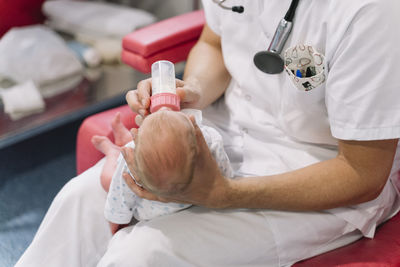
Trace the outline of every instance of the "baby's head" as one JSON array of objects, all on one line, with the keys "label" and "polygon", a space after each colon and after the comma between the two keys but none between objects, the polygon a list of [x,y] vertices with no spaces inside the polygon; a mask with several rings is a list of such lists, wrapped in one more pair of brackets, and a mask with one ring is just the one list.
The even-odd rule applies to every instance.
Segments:
[{"label": "baby's head", "polygon": [[135,139],[135,149],[136,173],[139,177],[140,183],[148,190],[163,195],[169,195],[181,192],[189,185],[193,177],[195,159],[197,152],[197,148],[195,130],[190,120],[187,116],[180,112],[166,110],[162,110],[148,116],[141,126]]}]

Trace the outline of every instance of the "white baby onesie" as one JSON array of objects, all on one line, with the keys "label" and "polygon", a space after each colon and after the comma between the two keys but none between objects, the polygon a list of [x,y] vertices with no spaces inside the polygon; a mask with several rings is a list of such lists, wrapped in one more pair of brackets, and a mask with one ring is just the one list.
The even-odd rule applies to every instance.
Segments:
[{"label": "white baby onesie", "polygon": [[[192,205],[173,203],[165,203],[143,199],[137,196],[130,190],[122,176],[123,172],[129,172],[127,165],[121,154],[118,159],[117,167],[112,178],[106,202],[104,214],[106,219],[111,222],[118,224],[126,224],[130,222],[133,217],[138,220],[149,220],[155,217],[169,214],[189,207]],[[233,172],[227,155],[224,150],[222,138],[220,134],[214,129],[210,127],[202,125],[202,115],[200,110],[189,109],[185,109],[180,111],[188,115],[193,115],[198,125],[201,130],[207,144],[223,175],[229,177],[233,177]],[[126,146],[134,148],[134,143],[130,142]]]}]

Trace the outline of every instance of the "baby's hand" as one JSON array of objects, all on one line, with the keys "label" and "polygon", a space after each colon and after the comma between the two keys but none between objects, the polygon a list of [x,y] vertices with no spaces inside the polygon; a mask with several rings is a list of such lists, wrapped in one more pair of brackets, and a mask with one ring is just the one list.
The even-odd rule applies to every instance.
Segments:
[{"label": "baby's hand", "polygon": [[116,223],[109,222],[110,227],[112,235],[113,235],[119,230],[127,226],[127,224],[122,224],[124,225],[118,224],[114,224]]},{"label": "baby's hand", "polygon": [[109,222],[110,227],[111,231],[111,232],[113,235],[119,230],[119,226],[121,225],[117,224],[114,224],[116,223]]}]

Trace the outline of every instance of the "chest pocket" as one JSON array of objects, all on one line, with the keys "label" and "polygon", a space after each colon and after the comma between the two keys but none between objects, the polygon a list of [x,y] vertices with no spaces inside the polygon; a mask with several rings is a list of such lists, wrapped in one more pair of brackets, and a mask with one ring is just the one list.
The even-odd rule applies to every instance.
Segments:
[{"label": "chest pocket", "polygon": [[304,142],[328,144],[336,144],[331,135],[325,103],[325,83],[327,75],[325,64],[324,56],[318,52],[311,46],[299,44],[286,50],[284,55],[285,61],[285,78],[282,99],[282,121],[283,127],[289,135],[299,140]]},{"label": "chest pocket", "polygon": [[297,88],[287,73],[284,73],[285,77],[281,103],[281,124],[286,133],[290,136],[298,140],[303,142],[334,145],[338,143],[331,135],[327,112],[325,104],[325,82],[309,91],[302,91]]}]

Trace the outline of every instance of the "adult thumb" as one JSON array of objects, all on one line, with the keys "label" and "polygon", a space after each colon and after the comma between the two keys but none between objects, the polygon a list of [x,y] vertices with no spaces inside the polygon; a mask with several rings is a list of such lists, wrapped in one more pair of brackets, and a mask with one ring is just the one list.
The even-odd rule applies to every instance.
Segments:
[{"label": "adult thumb", "polygon": [[176,91],[177,94],[180,98],[182,104],[189,104],[197,102],[199,99],[199,94],[196,92],[190,89],[186,88],[177,88]]}]

